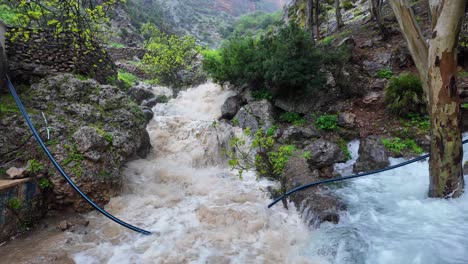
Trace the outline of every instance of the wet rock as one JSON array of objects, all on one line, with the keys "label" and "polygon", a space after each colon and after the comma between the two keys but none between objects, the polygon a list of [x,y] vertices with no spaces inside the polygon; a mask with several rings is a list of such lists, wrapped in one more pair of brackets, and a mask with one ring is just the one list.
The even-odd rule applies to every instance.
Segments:
[{"label": "wet rock", "polygon": [[237,113],[244,103],[244,100],[239,96],[233,96],[228,98],[227,99],[221,109],[223,119],[227,119],[229,120],[233,118]]},{"label": "wet rock", "polygon": [[76,144],[78,150],[83,153],[89,150],[94,150],[101,151],[105,149],[110,143],[102,136],[98,132],[94,127],[85,126],[78,129],[72,136]]},{"label": "wet rock", "polygon": [[371,171],[372,170],[381,169],[390,166],[389,157],[387,152],[379,137],[371,136],[360,141],[360,145],[359,152],[359,157],[353,168],[353,170],[355,173]]},{"label": "wet rock", "polygon": [[234,118],[238,121],[240,127],[244,128],[250,128],[253,133],[259,129],[267,129],[273,126],[274,122],[274,118],[273,117],[274,113],[273,106],[266,100],[261,100],[263,101],[258,101],[250,103],[241,108],[238,112]]},{"label": "wet rock", "polygon": [[11,167],[6,172],[10,179],[19,179],[26,178],[27,176],[26,170],[25,168],[21,168]]},{"label": "wet rock", "polygon": [[322,168],[334,165],[333,164],[346,161],[346,157],[345,155],[338,145],[332,142],[322,139],[318,139],[311,144],[304,148],[304,151],[309,151],[311,155],[310,156],[307,161],[311,168]]},{"label": "wet rock", "polygon": [[463,171],[464,175],[468,175],[468,162],[465,162],[463,167]]},{"label": "wet rock", "polygon": [[155,107],[158,102],[158,98],[149,98],[151,99],[144,100],[141,105],[141,106],[149,108]]},{"label": "wet rock", "polygon": [[150,90],[142,86],[135,86],[137,87],[133,87],[126,93],[139,105],[145,100],[147,100],[155,97],[154,93]]},{"label": "wet rock", "polygon": [[343,127],[349,128],[353,128],[355,125],[356,115],[352,113],[346,112],[342,113],[340,113],[339,116],[338,124]]},{"label": "wet rock", "polygon": [[71,225],[68,221],[64,220],[62,220],[58,225],[58,229],[63,230],[61,231],[65,231],[71,227]]},{"label": "wet rock", "polygon": [[143,115],[144,113],[145,119],[148,123],[149,122],[153,119],[154,115],[154,113],[151,108],[146,107],[142,107]]},{"label": "wet rock", "polygon": [[368,40],[364,41],[360,46],[359,44],[359,48],[365,49],[363,48],[369,48],[373,47],[373,43],[374,44],[372,40]]},{"label": "wet rock", "polygon": [[[321,187],[315,187],[293,194],[290,198],[303,216],[312,226],[317,227],[323,222],[327,222],[338,223],[340,216],[340,212],[346,210],[346,205],[337,197],[333,195],[325,189]],[[311,170],[306,160],[301,157],[290,158],[285,168],[285,175],[288,175],[287,189],[291,189],[313,182],[318,181],[320,178],[318,170]]]}]

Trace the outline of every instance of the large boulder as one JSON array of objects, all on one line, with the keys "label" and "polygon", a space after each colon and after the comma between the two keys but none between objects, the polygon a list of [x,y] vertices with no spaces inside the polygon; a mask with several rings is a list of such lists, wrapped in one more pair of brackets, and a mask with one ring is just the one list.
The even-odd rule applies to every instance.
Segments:
[{"label": "large boulder", "polygon": [[[145,157],[149,152],[150,145],[149,136],[146,130],[146,122],[145,117],[139,106],[117,87],[99,84],[93,80],[80,80],[69,74],[64,74],[46,78],[33,85],[21,95],[34,123],[43,124],[42,111],[46,115],[50,128],[50,140],[47,140],[47,134],[41,130],[48,146],[58,161],[79,187],[101,206],[105,205],[121,188],[123,166],[128,161],[137,157]],[[75,192],[40,152],[37,148],[34,141],[30,141],[24,148],[24,154],[13,166],[24,167],[28,160],[34,159],[46,168],[44,173],[53,185],[51,192],[52,208],[63,210],[72,210],[82,212],[91,209],[87,203]],[[18,142],[27,138],[30,134],[18,112],[12,111],[1,115],[0,120],[0,149],[13,149]]]},{"label": "large boulder", "polygon": [[155,94],[149,89],[144,85],[140,85],[130,88],[127,94],[139,105],[144,101],[153,98],[155,98]]},{"label": "large boulder", "polygon": [[230,120],[231,119],[235,116],[244,103],[243,97],[239,96],[232,96],[228,98],[227,98],[221,109],[222,113],[222,118]]},{"label": "large boulder", "polygon": [[235,116],[234,118],[238,123],[240,127],[244,128],[250,128],[252,132],[254,132],[260,129],[267,129],[273,126],[274,122],[274,109],[271,103],[266,100],[261,100],[250,103],[241,108]]},{"label": "large boulder", "polygon": [[322,139],[318,139],[306,147],[305,147],[304,151],[310,152],[310,156],[307,161],[310,167],[321,168],[329,167],[336,163],[345,162],[346,160],[346,156],[339,146],[335,143]]},{"label": "large boulder", "polygon": [[[291,200],[311,225],[316,227],[323,222],[327,222],[338,223],[340,216],[340,212],[346,210],[346,205],[339,198],[335,196],[326,189],[322,187],[313,187],[294,194],[290,197]],[[320,179],[318,170],[311,170],[305,158],[298,156],[289,159],[284,172],[288,176],[287,185],[287,190],[292,189],[303,185],[309,183],[317,181]]]},{"label": "large boulder", "polygon": [[292,126],[288,127],[282,131],[282,134],[279,140],[282,143],[291,144],[302,145],[307,144],[308,140],[312,140],[311,139],[320,137],[320,133],[316,128],[312,126],[302,127]]},{"label": "large boulder", "polygon": [[389,156],[384,146],[381,141],[381,139],[375,136],[371,136],[360,141],[359,157],[353,168],[354,172],[358,173],[361,172],[365,172],[373,170],[380,169],[390,166]]}]

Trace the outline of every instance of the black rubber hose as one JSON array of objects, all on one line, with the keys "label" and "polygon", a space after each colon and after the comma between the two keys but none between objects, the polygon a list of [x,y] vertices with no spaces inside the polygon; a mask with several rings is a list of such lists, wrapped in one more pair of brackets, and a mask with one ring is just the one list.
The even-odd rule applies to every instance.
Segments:
[{"label": "black rubber hose", "polygon": [[[355,178],[363,177],[391,170],[411,164],[419,161],[424,160],[430,157],[430,153],[425,155],[408,161],[402,163],[385,168],[368,172],[358,174],[344,177],[325,180],[320,181],[311,183],[298,187],[287,192],[273,201],[273,202],[268,205],[268,208],[270,208],[280,201],[294,193],[313,187],[319,185],[327,183],[343,181]],[[466,140],[461,143],[464,145],[468,143],[468,140]]]},{"label": "black rubber hose", "polygon": [[91,205],[95,209],[108,218],[117,223],[127,228],[145,235],[150,235],[152,233],[129,224],[117,218],[106,211],[100,207],[90,199],[87,195],[83,193],[73,181],[66,173],[61,166],[53,156],[50,152],[32,123],[13,85],[7,76],[7,81],[8,87],[17,105],[34,136],[46,155],[65,179],[79,195]]}]

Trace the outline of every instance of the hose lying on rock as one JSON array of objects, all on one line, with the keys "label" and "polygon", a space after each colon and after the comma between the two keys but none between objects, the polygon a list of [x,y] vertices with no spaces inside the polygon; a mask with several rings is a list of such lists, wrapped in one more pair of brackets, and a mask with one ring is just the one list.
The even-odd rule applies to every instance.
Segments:
[{"label": "hose lying on rock", "polygon": [[[268,205],[268,208],[270,208],[280,201],[289,196],[297,192],[316,186],[323,184],[342,181],[372,175],[383,172],[391,170],[411,164],[419,161],[424,160],[430,157],[430,153],[417,158],[395,165],[385,168],[368,172],[358,174],[354,175],[337,178],[324,180],[311,183],[298,187],[287,192],[273,201],[273,202]],[[468,143],[468,140],[466,140],[461,143],[464,145]]]},{"label": "hose lying on rock", "polygon": [[106,211],[100,207],[90,199],[87,195],[83,193],[73,181],[66,173],[61,166],[53,156],[43,141],[33,124],[13,85],[7,76],[7,84],[10,91],[17,105],[34,136],[36,140],[39,144],[44,152],[56,168],[65,179],[80,196],[85,200],[95,209],[108,218],[117,223],[127,228],[145,235],[150,235],[152,233],[129,224],[117,218]]}]

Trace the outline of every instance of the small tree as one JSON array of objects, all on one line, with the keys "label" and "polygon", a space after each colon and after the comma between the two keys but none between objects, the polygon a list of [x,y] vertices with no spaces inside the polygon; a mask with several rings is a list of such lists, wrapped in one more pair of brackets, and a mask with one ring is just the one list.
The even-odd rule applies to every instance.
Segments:
[{"label": "small tree", "polygon": [[385,26],[382,14],[383,4],[383,0],[369,0],[369,4],[370,10],[371,15],[377,24],[381,32],[382,37],[385,39],[387,38],[389,33],[387,28]]},{"label": "small tree", "polygon": [[431,25],[431,37],[427,43],[422,34],[411,6],[407,0],[390,0],[389,2],[394,12],[420,75],[425,93],[429,103],[428,110],[430,115],[431,129],[430,185],[429,192],[429,197],[459,197],[464,191],[464,182],[462,165],[463,147],[462,149],[460,99],[457,84],[457,55],[458,37],[465,12],[466,0],[452,0],[448,1],[438,0],[430,1]]},{"label": "small tree", "polygon": [[110,21],[106,13],[117,4],[125,2],[122,0],[102,0],[98,2],[94,1],[80,0],[67,1],[57,0],[10,0],[10,3],[15,7],[18,12],[16,22],[18,28],[12,34],[12,40],[21,36],[26,39],[29,39],[29,29],[44,29],[51,30],[57,38],[65,37],[74,45],[75,49],[81,48],[90,49],[94,49],[94,42],[102,37],[101,30],[101,25]]},{"label": "small tree", "polygon": [[[232,138],[230,145],[231,149],[228,153],[230,159],[229,164],[232,169],[237,169],[239,176],[242,180],[242,176],[245,171],[254,170],[257,172],[258,177],[265,177],[280,182],[279,195],[286,194],[288,177],[284,172],[285,167],[289,160],[294,154],[296,149],[294,145],[276,145],[275,138],[274,139],[275,128],[270,128],[265,132],[260,129],[253,135],[248,128],[245,131],[246,136],[254,136],[250,146],[246,146],[246,140],[236,137]],[[282,199],[283,205],[286,209],[288,208],[286,199]]]},{"label": "small tree", "polygon": [[335,12],[337,24],[337,28],[339,29],[344,25],[341,14],[340,0],[335,0]]},{"label": "small tree", "polygon": [[145,47],[147,52],[144,56],[142,62],[146,71],[156,83],[167,84],[174,84],[178,78],[178,73],[182,70],[188,70],[192,69],[192,65],[201,49],[196,43],[196,40],[190,36],[185,36],[169,35],[160,31],[154,24],[148,23],[142,26],[141,31],[146,40],[145,43]]}]

